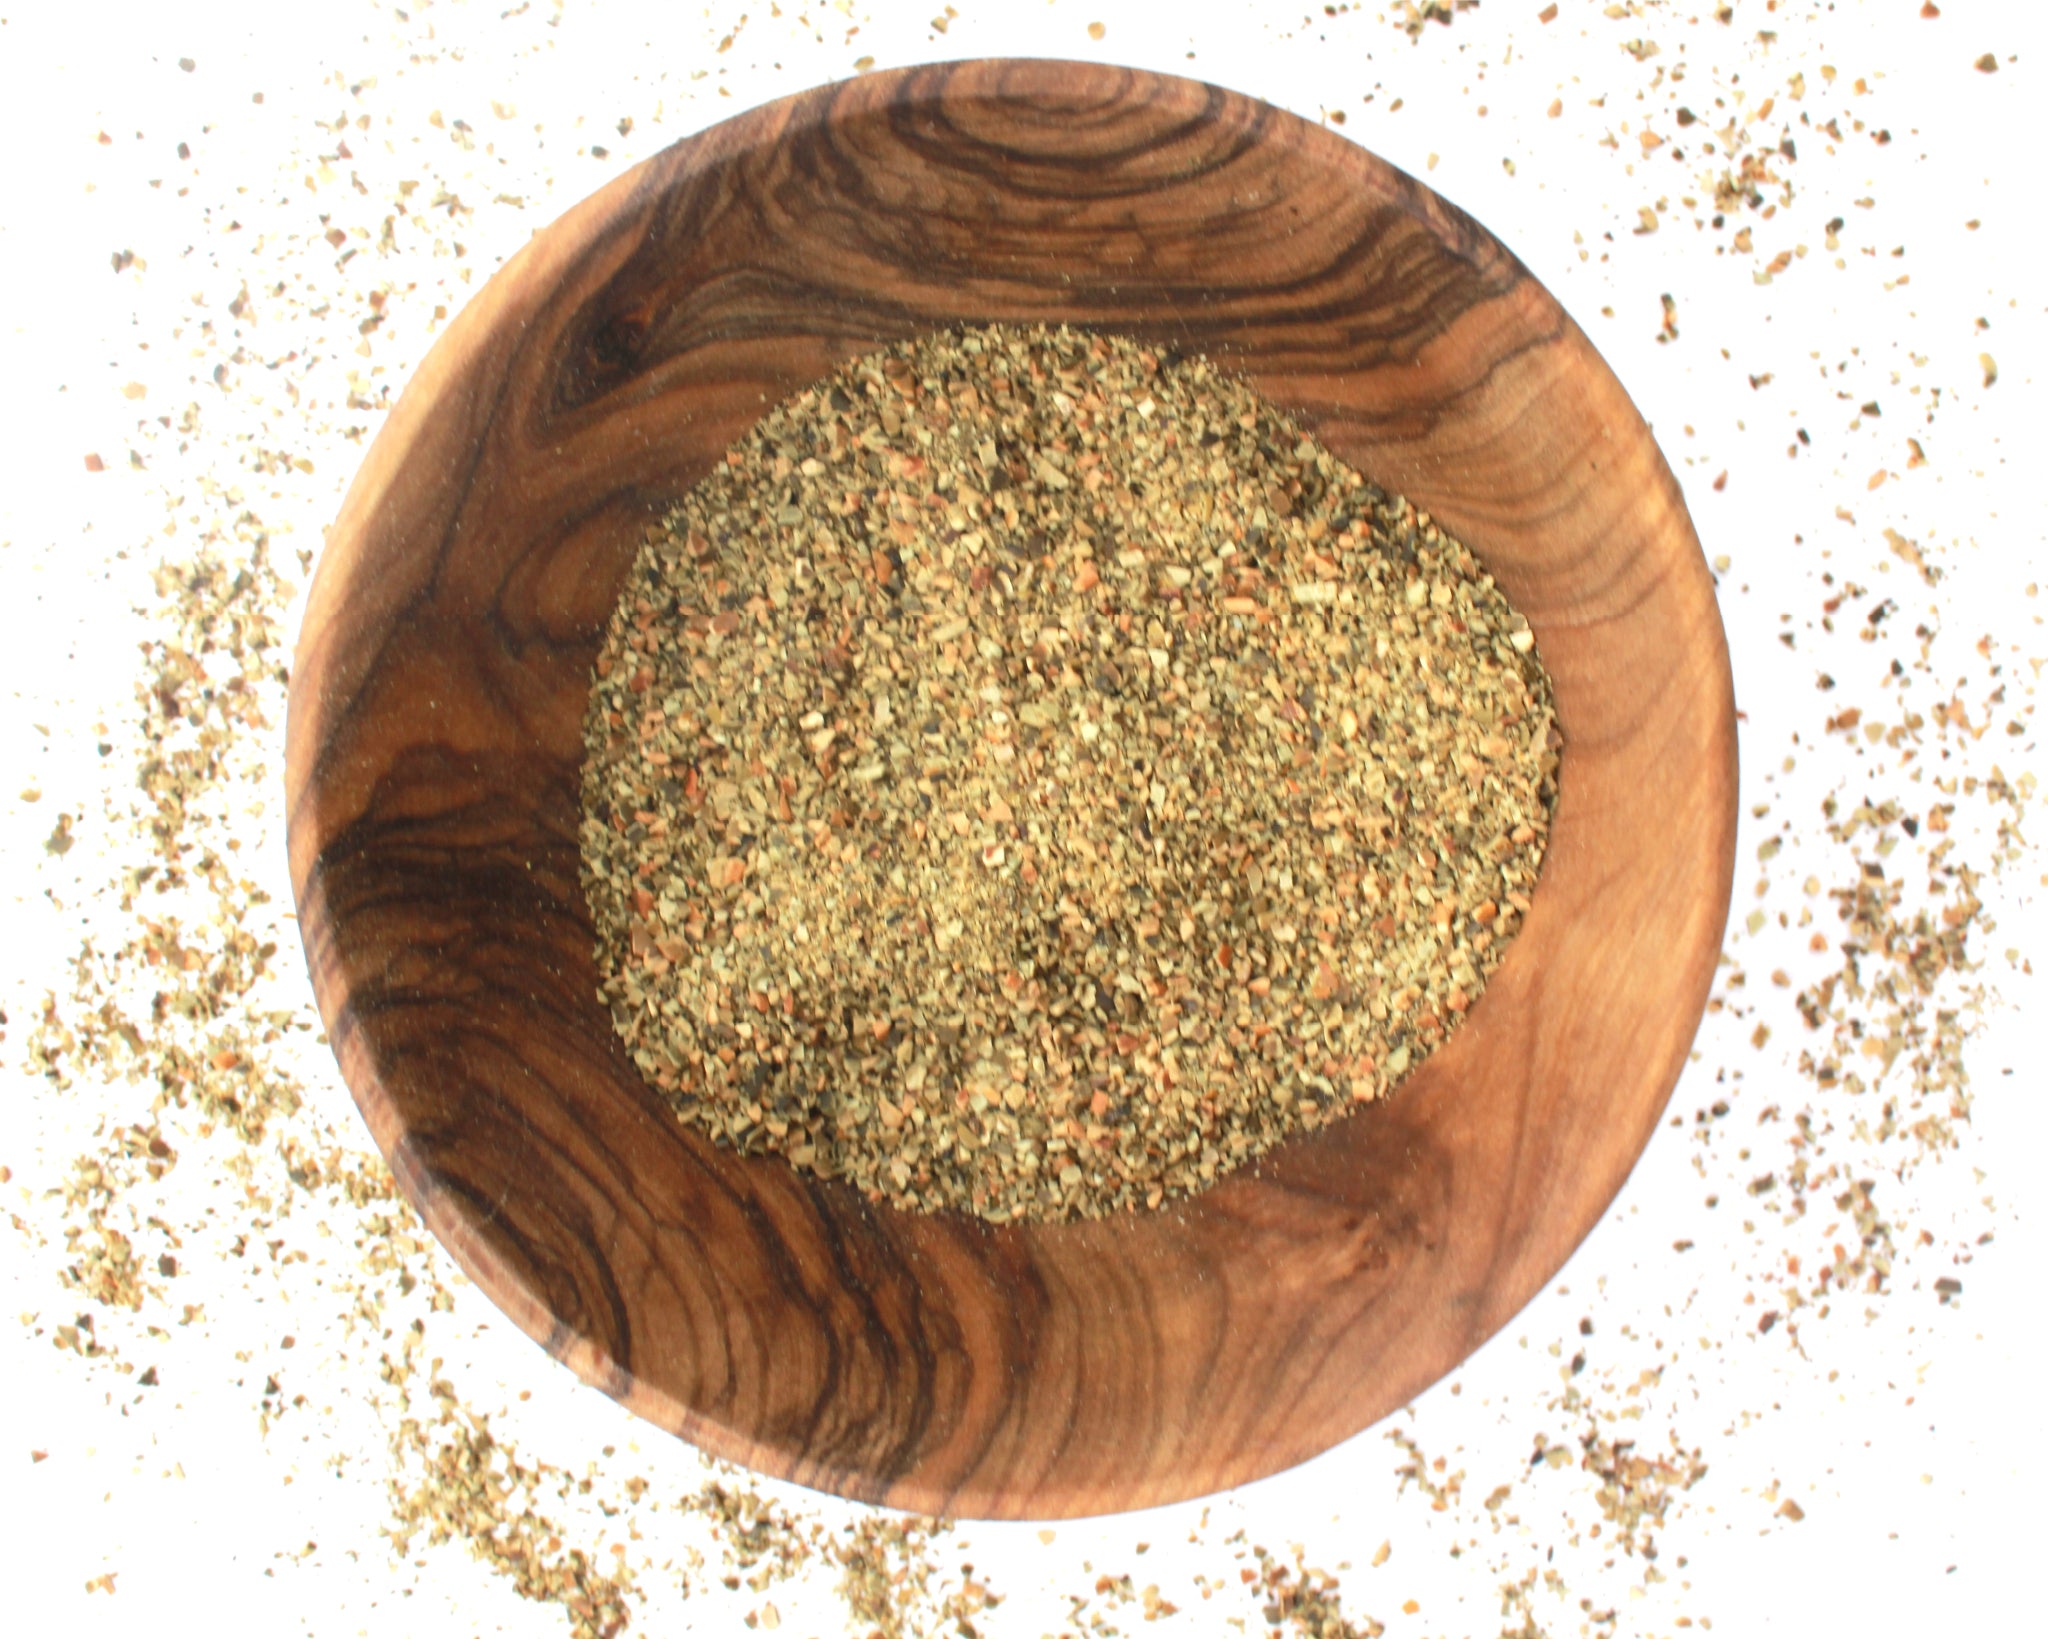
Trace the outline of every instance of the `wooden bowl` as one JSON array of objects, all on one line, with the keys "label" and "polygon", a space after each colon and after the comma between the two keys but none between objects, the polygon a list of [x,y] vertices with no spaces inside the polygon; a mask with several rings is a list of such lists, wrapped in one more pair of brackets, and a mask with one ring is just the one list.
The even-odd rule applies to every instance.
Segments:
[{"label": "wooden bowl", "polygon": [[[1628,396],[1559,304],[1478,223],[1350,142],[1213,86],[1097,65],[985,60],[873,75],[758,108],[668,149],[576,207],[512,258],[437,343],[369,453],[321,558],[297,654],[287,739],[291,865],[314,987],[346,1079],[408,1198],[483,1291],[581,1377],[712,1453],[828,1491],[919,1510],[991,1516],[1085,1515],[1196,1496],[1295,1465],[1402,1405],[1510,1319],[1564,1261],[1612,1199],[1657,1122],[1701,1017],[1729,900],[1737,793],[1731,675],[1709,576],[1674,479]],[[642,531],[770,406],[854,356],[938,326],[1058,320],[1206,353],[1242,372],[1339,455],[1432,513],[1478,553],[1537,631],[1567,743],[1553,841],[1527,923],[1465,1026],[1388,1100],[1289,1146],[1181,1208],[1056,1227],[905,1214],[686,1131],[628,1061],[598,1000],[592,922],[578,878],[580,728],[594,656]]]}]

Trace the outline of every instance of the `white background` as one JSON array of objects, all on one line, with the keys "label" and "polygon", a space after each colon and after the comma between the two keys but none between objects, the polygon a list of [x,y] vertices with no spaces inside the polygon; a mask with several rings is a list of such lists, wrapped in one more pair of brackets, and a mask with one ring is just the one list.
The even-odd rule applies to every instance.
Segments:
[{"label": "white background", "polygon": [[[314,7],[13,5],[0,18],[0,665],[1,1165],[8,1323],[0,1332],[0,1510],[17,1631],[120,1632],[192,1611],[227,1632],[567,1632],[560,1609],[526,1600],[457,1545],[394,1552],[376,1342],[341,1317],[364,1285],[356,1222],[289,1199],[263,1219],[305,1262],[232,1254],[238,1212],[253,1212],[221,1138],[190,1133],[149,1209],[185,1237],[169,1308],[99,1316],[128,1370],[53,1348],[52,1329],[86,1306],[66,1288],[61,1179],[149,1100],[125,1083],[55,1092],[26,1061],[29,1026],[86,934],[121,922],[99,889],[135,848],[116,819],[132,792],[137,645],[152,633],[150,572],[240,507],[258,512],[297,581],[382,415],[347,403],[401,387],[440,324],[532,232],[625,165],[744,106],[875,64],[1001,53],[1099,58],[1205,77],[1342,128],[1484,220],[1580,319],[1659,433],[1719,576],[1743,720],[1744,829],[1728,959],[1748,980],[1707,1023],[1671,1113],[1612,1212],[1546,1295],[1408,1413],[1289,1474],[1205,1503],[1055,1529],[967,1524],[937,1550],[1005,1594],[983,1632],[1140,1631],[1143,1609],[1095,1592],[1097,1574],[1130,1575],[1181,1607],[1160,1632],[1266,1631],[1231,1535],[1343,1573],[1345,1609],[1403,1635],[1509,1632],[1499,1589],[1532,1573],[1535,1632],[2030,1631],[2042,1622],[2028,1573],[2042,1523],[2037,1309],[2042,1191],[2038,850],[1985,885],[1999,924],[1973,944],[1999,999],[1968,1052],[1977,1098],[1956,1150],[1912,1168],[1792,1068],[1803,1028],[1770,970],[1811,978],[1800,878],[1848,881],[1855,858],[1821,833],[1821,797],[1934,800],[1894,754],[1823,726],[1846,705],[1890,711],[1886,668],[1919,660],[1914,624],[1940,628],[1914,703],[1959,698],[1984,739],[1942,738],[1955,767],[2041,772],[2031,716],[2044,552],[2037,132],[2043,8],[1982,0],[1821,5],[1603,4],[1494,0],[1409,39],[1399,9],[968,0],[941,37],[917,7],[330,3]],[[700,1520],[654,1502],[696,1490],[703,1464],[556,1368],[429,1250],[416,1256],[456,1292],[428,1335],[461,1395],[534,1461],[595,1484],[556,1508],[594,1553],[639,1567],[633,1632],[724,1632],[771,1600],[787,1633],[843,1631],[828,1572],[728,1593]],[[1785,1264],[1824,1238],[1747,1194],[1802,1109],[1836,1130],[1831,1153],[1877,1182],[1902,1246],[1889,1291],[1759,1333]],[[1647,1451],[1696,1450],[1708,1467],[1657,1529],[1659,1582],[1613,1544],[1560,1387],[1577,1352],[1598,1427]],[[1790,201],[1713,225],[1705,134],[1735,115],[1795,139]],[[223,821],[290,941],[280,828],[281,712]],[[272,1005],[297,1011],[304,1131],[368,1155],[287,945]],[[1392,1426],[1464,1480],[1442,1511],[1398,1477]],[[396,247],[338,262],[326,231],[375,225],[400,197],[412,205]],[[1832,636],[1817,628],[1828,574],[1866,586]],[[831,1528],[858,1511],[766,1482],[761,1490]],[[1916,542],[1946,578],[1930,591],[1886,545],[1886,528]],[[308,1404],[265,1431],[257,1410],[270,1375]],[[1901,611],[1867,644],[1855,612],[1887,595]],[[1538,1437],[1572,1447],[1571,1463],[1530,1469]],[[361,333],[368,291],[389,284],[383,326]],[[46,851],[58,812],[74,816],[78,847]],[[1733,1113],[1702,1138],[1693,1114],[1718,1096]],[[694,1544],[710,1561],[685,1592],[674,1570]],[[636,1476],[653,1501],[607,1516]],[[1664,294],[1676,301],[1677,339],[1658,341]],[[466,209],[420,210],[444,188]]]}]

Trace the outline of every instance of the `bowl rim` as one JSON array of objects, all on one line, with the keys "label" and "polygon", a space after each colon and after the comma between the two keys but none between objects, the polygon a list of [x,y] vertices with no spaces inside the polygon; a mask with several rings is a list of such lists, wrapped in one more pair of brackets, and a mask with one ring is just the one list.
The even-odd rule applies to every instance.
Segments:
[{"label": "bowl rim", "polygon": [[[404,1194],[487,1296],[580,1376],[715,1455],[841,1494],[934,1512],[1055,1518],[1201,1496],[1287,1467],[1370,1424],[1451,1369],[1540,1290],[1604,1213],[1657,1124],[1704,1008],[1732,891],[1736,800],[1733,676],[1705,562],[1672,473],[1611,369],[1552,296],[1475,220],[1345,137],[1208,83],[1099,64],[1012,58],[915,65],[778,98],[684,139],[599,188],[509,258],[436,341],[365,457],[316,569],[291,681],[286,771],[291,871],[315,993],[346,1079]],[[1442,403],[1376,383],[1368,430],[1389,449],[1416,444],[1407,491],[1493,566],[1515,527],[1502,500],[1461,492],[1435,444],[1495,403],[1575,473],[1620,468],[1639,480],[1625,496],[1607,479],[1605,524],[1662,555],[1647,567],[1623,552],[1605,577],[1574,561],[1569,595],[1518,600],[1548,660],[1608,646],[1648,695],[1636,725],[1557,678],[1566,748],[1558,820],[1527,924],[1466,1025],[1387,1101],[1283,1149],[1299,1152],[1354,1124],[1408,1147],[1417,1181],[1363,1202],[1340,1169],[1369,1161],[1337,1144],[1305,1164],[1297,1152],[1149,1219],[1202,1241],[1229,1269],[1197,1269],[1150,1240],[1136,1260],[1195,1294],[1164,1318],[1160,1359],[1119,1380],[1111,1339],[1083,1335],[1093,1288],[1059,1286],[1115,1240],[1096,1226],[903,1225],[893,1209],[847,1209],[831,1221],[853,1281],[927,1288],[899,1298],[904,1326],[952,1327],[968,1378],[930,1361],[889,1394],[948,1403],[941,1426],[875,1443],[817,1416],[807,1425],[699,1359],[680,1387],[669,1359],[622,1346],[593,1290],[631,1309],[607,1271],[549,1265],[507,1227],[517,1209],[453,1165],[458,1142],[434,1124],[481,1120],[475,1100],[450,1115],[430,1082],[477,1072],[394,1036],[412,992],[374,923],[392,910],[349,872],[369,870],[399,759],[365,728],[392,698],[420,703],[418,632],[455,619],[468,592],[453,565],[487,553],[461,509],[490,504],[449,476],[509,431],[511,394],[550,386],[534,337],[561,326],[564,289],[607,290],[683,196],[857,130],[877,143],[926,119],[1024,117],[1032,108],[1068,110],[1030,125],[1052,163],[1095,122],[1170,115],[1182,133],[1370,203],[1408,250],[1441,252],[1443,278],[1478,293],[1449,320],[1423,319],[1408,367],[1464,383]],[[1564,982],[1547,969],[1563,949],[1558,872],[1592,905],[1602,887],[1682,912],[1667,929],[1611,928],[1628,960],[1593,967],[1655,990],[1645,1014],[1549,1027],[1520,1076],[1522,1105],[1594,1143],[1591,1171],[1556,1202],[1533,1197],[1564,1167],[1544,1123],[1495,1136],[1466,1085],[1503,1022],[1488,1016],[1497,991],[1533,1008]],[[1226,1353],[1265,1348],[1251,1322],[1294,1300],[1363,1305],[1343,1324],[1304,1320],[1292,1346],[1317,1359],[1296,1406],[1251,1405]],[[1252,380],[1347,460],[1362,383],[1295,350]],[[829,1188],[756,1179],[737,1200],[721,1174],[720,1219],[797,1235]],[[1685,820],[1659,836],[1620,824],[1618,792],[1587,778],[1586,747],[1628,765],[1639,790],[1686,796]],[[622,1242],[684,1232],[649,1226],[616,1177],[606,1203]],[[1560,1062],[1557,1029],[1626,1049],[1601,1069]],[[1471,1202],[1455,1156],[1487,1154],[1506,1200]],[[1028,1326],[1078,1326],[1041,1386]],[[1131,1401],[1114,1419],[1080,1407],[1080,1380],[1095,1372]],[[1656,655],[1634,636],[1653,617],[1690,634],[1684,655]],[[803,1335],[837,1324],[770,1304],[751,1323]],[[1467,381],[1446,360],[1476,337],[1500,353]],[[1172,1450],[1120,1467],[1112,1428]],[[1374,1358],[1388,1375],[1365,1390],[1331,1382]],[[1568,1076],[1584,1107],[1531,1088],[1538,1075]],[[561,1069],[503,1062],[493,1069],[507,1087]],[[1396,1340],[1372,1357],[1344,1329],[1374,1325]],[[527,1135],[560,1148],[598,1140],[532,1124]],[[654,372],[633,410],[685,390]],[[567,439],[586,435],[580,407],[550,413]],[[1146,1381],[1179,1384],[1174,1407],[1144,1402]],[[1453,1291],[1425,1292],[1428,1271],[1457,1273]],[[1184,1370],[1172,1352],[1200,1345],[1209,1363]],[[626,1115],[637,1141],[654,1142],[644,1113]],[[1612,832],[1639,852],[1601,859]],[[1403,1237],[1404,1264],[1389,1274],[1388,1239]],[[1674,971],[1630,976],[1663,951]],[[1002,1314],[1006,1280],[1026,1318]],[[1241,1312],[1216,1313],[1206,1281]],[[432,542],[433,574],[408,566]],[[1232,1449],[1197,1452],[1210,1431]],[[899,1404],[870,1420],[915,1417]]]}]

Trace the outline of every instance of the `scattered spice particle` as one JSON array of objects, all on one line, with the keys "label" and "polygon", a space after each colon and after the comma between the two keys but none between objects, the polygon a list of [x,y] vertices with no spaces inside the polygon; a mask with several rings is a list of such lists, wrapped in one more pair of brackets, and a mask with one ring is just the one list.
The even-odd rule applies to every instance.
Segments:
[{"label": "scattered spice particle", "polygon": [[1412,1484],[1429,1503],[1433,1513],[1449,1512],[1459,1500],[1465,1475],[1463,1470],[1451,1471],[1444,1479],[1445,1461],[1440,1458],[1432,1462],[1413,1438],[1401,1428],[1388,1431],[1386,1438],[1405,1454],[1405,1460],[1396,1467],[1397,1495]]},{"label": "scattered spice particle", "polygon": [[1386,1632],[1384,1625],[1368,1615],[1348,1616],[1342,1602],[1342,1584],[1336,1574],[1305,1564],[1302,1548],[1295,1546],[1291,1563],[1260,1545],[1250,1549],[1257,1568],[1243,1573],[1255,1596],[1262,1600],[1260,1613],[1268,1630],[1286,1633],[1297,1639],[1378,1639]]},{"label": "scattered spice particle", "polygon": [[1595,1496],[1605,1518],[1614,1525],[1624,1552],[1647,1559],[1655,1559],[1655,1532],[1663,1526],[1676,1494],[1689,1490],[1703,1478],[1708,1470],[1697,1449],[1687,1451],[1679,1447],[1674,1433],[1668,1455],[1643,1455],[1632,1440],[1617,1440],[1590,1429],[1581,1438],[1581,1466],[1600,1482]]},{"label": "scattered spice particle", "polygon": [[584,859],[606,1004],[637,1065],[695,1126],[912,1209],[1056,1217],[1160,1205],[1388,1090],[1459,1025],[1503,952],[1533,889],[1554,797],[1558,740],[1532,634],[1461,545],[1330,457],[1232,377],[1105,335],[995,328],[929,337],[862,359],[769,414],[642,550],[601,652],[586,725]]},{"label": "scattered spice particle", "polygon": [[923,1635],[942,1631],[941,1623],[964,1636],[978,1632],[974,1619],[1002,1601],[963,1564],[955,1576],[947,1576],[931,1554],[929,1544],[952,1527],[942,1522],[872,1516],[859,1519],[832,1545],[832,1556],[840,1569],[838,1591],[860,1634],[887,1639],[922,1639]]},{"label": "scattered spice particle", "polygon": [[418,1465],[424,1472],[410,1489],[397,1474],[390,1481],[395,1506],[390,1535],[400,1554],[408,1553],[416,1534],[435,1544],[458,1541],[508,1578],[521,1597],[557,1604],[567,1614],[575,1639],[613,1639],[629,1625],[634,1579],[627,1569],[602,1570],[594,1554],[563,1544],[559,1528],[536,1508],[545,1474],[500,1447],[491,1435],[488,1420],[459,1408],[452,1384],[436,1382],[432,1394],[440,1409],[437,1425],[429,1429],[413,1418],[402,1419],[393,1435],[394,1456],[402,1474]]},{"label": "scattered spice particle", "polygon": [[1419,40],[1431,22],[1449,27],[1458,13],[1476,9],[1481,0],[1398,0],[1396,14],[1392,21],[1407,34],[1412,41]]},{"label": "scattered spice particle", "polygon": [[[1888,1083],[1895,1068],[1904,1072],[1905,1088],[1883,1100],[1872,1132],[1880,1141],[1902,1130],[1915,1138],[1922,1151],[1947,1148],[1956,1142],[1951,1123],[1968,1113],[1968,1081],[1962,1050],[1969,1031],[1967,1014],[1982,1006],[1981,991],[1957,999],[1967,1005],[1935,1005],[1947,982],[1972,971],[1967,939],[1983,908],[1975,891],[1981,875],[1953,857],[1953,844],[1944,837],[1952,808],[1938,805],[1929,812],[1928,832],[1939,840],[1926,850],[1929,876],[1919,905],[1908,902],[1906,880],[1885,863],[1899,837],[1921,828],[1896,800],[1854,808],[1844,819],[1831,799],[1824,813],[1830,836],[1845,843],[1866,832],[1878,847],[1864,854],[1847,884],[1829,891],[1842,926],[1839,967],[1797,993],[1796,1009],[1819,1042],[1800,1051],[1797,1067],[1824,1093],[1860,1094]],[[1830,720],[1854,728],[1859,716],[1852,707]],[[2018,811],[2019,793],[2000,786]]]}]

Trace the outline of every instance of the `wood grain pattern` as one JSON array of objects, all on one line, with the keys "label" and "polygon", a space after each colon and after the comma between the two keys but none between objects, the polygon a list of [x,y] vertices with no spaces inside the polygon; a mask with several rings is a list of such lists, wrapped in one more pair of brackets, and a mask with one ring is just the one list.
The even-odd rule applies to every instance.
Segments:
[{"label": "wood grain pattern", "polygon": [[[1728,904],[1736,807],[1732,683],[1708,574],[1674,480],[1625,392],[1553,298],[1475,222],[1353,145],[1261,104],[1199,84],[1092,65],[983,61],[871,76],[758,109],[665,151],[573,210],[509,261],[436,346],[369,453],[319,565],[296,661],[288,735],[291,861],[312,979],[347,1081],[409,1198],[495,1302],[585,1379],[714,1453],[841,1494],[953,1514],[1065,1516],[1205,1494],[1294,1464],[1400,1406],[1506,1322],[1557,1269],[1609,1203],[1654,1128],[1700,1019]],[[1478,552],[1537,630],[1567,742],[1554,840],[1527,925],[1463,1030],[1391,1099],[1289,1147],[1178,1211],[1051,1227],[903,1215],[684,1131],[624,1058],[601,1007],[577,856],[579,729],[593,657],[645,519],[681,494],[769,405],[859,353],[947,323],[1068,321],[1209,354],[1242,371],[1346,460],[1427,508]]]}]

